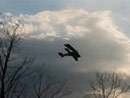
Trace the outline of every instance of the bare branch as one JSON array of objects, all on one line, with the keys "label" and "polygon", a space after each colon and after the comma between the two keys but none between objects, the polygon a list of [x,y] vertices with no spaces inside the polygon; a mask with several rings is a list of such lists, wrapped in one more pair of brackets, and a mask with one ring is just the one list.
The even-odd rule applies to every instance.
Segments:
[{"label": "bare branch", "polygon": [[115,73],[109,74],[111,73],[96,73],[95,76],[96,76],[94,81],[92,82],[90,82],[90,88],[92,89],[93,95],[94,98],[117,98],[123,94],[129,91],[130,87],[129,85],[127,85],[119,75]]}]

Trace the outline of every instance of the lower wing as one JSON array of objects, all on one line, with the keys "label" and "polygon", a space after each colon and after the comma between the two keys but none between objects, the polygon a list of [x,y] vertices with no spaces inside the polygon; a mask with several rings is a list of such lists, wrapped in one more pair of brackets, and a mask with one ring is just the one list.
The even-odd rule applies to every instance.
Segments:
[{"label": "lower wing", "polygon": [[78,60],[78,58],[74,56],[73,57],[77,62]]}]

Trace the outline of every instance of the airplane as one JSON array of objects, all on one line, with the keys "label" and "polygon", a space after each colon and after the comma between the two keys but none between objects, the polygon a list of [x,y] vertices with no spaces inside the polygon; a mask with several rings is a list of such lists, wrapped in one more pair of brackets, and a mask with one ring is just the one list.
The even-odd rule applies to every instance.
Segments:
[{"label": "airplane", "polygon": [[77,62],[78,60],[78,58],[81,57],[76,49],[75,49],[69,44],[64,44],[65,48],[65,49],[67,52],[68,53],[64,53],[58,52],[59,56],[63,57],[66,56],[72,56]]}]

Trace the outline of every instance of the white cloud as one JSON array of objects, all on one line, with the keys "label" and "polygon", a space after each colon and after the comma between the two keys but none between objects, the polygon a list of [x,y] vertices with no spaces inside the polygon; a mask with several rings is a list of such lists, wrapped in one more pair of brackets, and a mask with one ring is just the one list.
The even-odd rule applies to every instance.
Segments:
[{"label": "white cloud", "polygon": [[[35,38],[42,34],[42,35],[47,36],[49,35],[63,37],[63,35],[68,36],[66,37],[79,36],[83,36],[91,33],[92,34],[94,30],[98,29],[98,31],[97,30],[98,34],[104,33],[103,32],[103,31],[107,34],[111,35],[111,37],[115,37],[117,39],[127,39],[119,30],[118,32],[118,27],[116,26],[111,18],[111,13],[110,11],[106,11],[92,12],[91,13],[84,10],[63,10],[61,11],[46,11],[38,13],[34,15],[22,15],[18,17],[19,19],[25,23],[25,32],[30,35],[34,35]],[[98,32],[99,31],[101,31],[102,32]],[[34,33],[35,31],[35,35]],[[109,34],[110,33],[112,34]]]}]

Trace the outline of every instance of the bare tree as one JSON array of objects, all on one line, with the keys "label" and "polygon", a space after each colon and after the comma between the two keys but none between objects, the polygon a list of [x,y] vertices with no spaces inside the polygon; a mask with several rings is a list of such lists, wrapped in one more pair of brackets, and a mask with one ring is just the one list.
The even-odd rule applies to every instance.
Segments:
[{"label": "bare tree", "polygon": [[[25,75],[24,73],[25,69],[24,71],[25,64],[26,66],[29,62],[29,59],[25,58],[26,59],[18,59],[16,51],[18,44],[21,38],[19,32],[21,32],[22,29],[21,28],[20,24],[16,22],[10,21],[6,22],[1,23],[3,22],[1,22],[0,27],[0,98],[7,98],[13,96],[13,95],[17,88],[20,83],[19,79],[23,77]],[[18,62],[15,61],[18,60]]]},{"label": "bare tree", "polygon": [[[59,79],[51,73],[48,73],[48,69],[47,71],[46,68],[40,67],[39,68],[45,70],[40,70],[34,73],[32,70],[33,70],[33,68],[27,69],[26,65],[30,63],[31,62],[30,59],[26,58],[21,58],[23,57],[19,56],[18,52],[17,52],[20,40],[21,40],[21,36],[20,33],[22,30],[21,25],[18,23],[11,20],[13,19],[11,19],[6,22],[0,22],[0,98],[25,98],[27,91],[30,93],[28,94],[32,94],[32,92],[31,88],[32,88],[33,88],[33,92],[35,96],[37,98],[60,98],[67,95],[71,93],[67,88],[66,90],[65,82]],[[28,76],[28,72],[32,72],[30,73],[35,75],[34,76],[33,80],[29,83],[31,77],[29,76]],[[25,86],[29,85],[30,88]],[[27,76],[27,82],[26,80],[26,76]],[[31,83],[34,85],[31,85],[31,87],[30,85]],[[34,96],[30,96],[33,97],[35,97]],[[30,90],[26,90],[27,89],[28,89]]]},{"label": "bare tree", "polygon": [[[40,69],[40,70],[38,70],[35,72],[35,75],[33,80],[35,81],[32,82],[33,88],[34,96],[37,96],[34,98],[60,98],[68,95],[72,92],[66,88],[65,81],[64,81],[60,79],[57,79],[59,78],[55,75],[52,75],[52,72],[49,72],[47,67],[47,69],[42,66],[41,69],[40,67],[37,69]],[[41,70],[42,67],[42,69],[43,69],[45,70]]]},{"label": "bare tree", "polygon": [[129,91],[130,87],[127,83],[127,82],[124,81],[121,75],[114,73],[98,73],[100,72],[96,73],[95,78],[94,80],[90,82],[90,86],[92,90],[92,94],[93,98],[117,98]]}]

